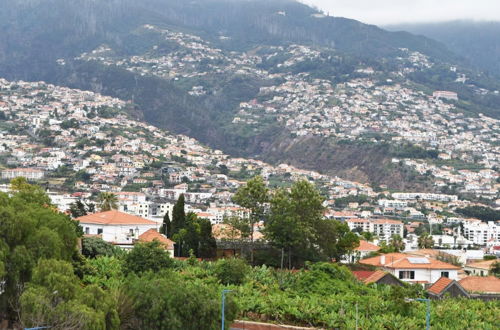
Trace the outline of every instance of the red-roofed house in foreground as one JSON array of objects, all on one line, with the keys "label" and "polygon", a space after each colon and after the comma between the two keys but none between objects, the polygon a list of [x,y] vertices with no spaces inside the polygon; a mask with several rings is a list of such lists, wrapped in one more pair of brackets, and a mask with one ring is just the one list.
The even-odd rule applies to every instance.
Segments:
[{"label": "red-roofed house in foreground", "polygon": [[458,272],[461,268],[441,261],[426,257],[413,256],[402,253],[390,253],[384,255],[368,258],[360,261],[361,264],[370,265],[378,267],[389,272],[401,280],[412,283],[420,283],[425,284],[430,283],[434,283],[442,277],[446,277],[454,280],[458,280]]},{"label": "red-roofed house in foreground", "polygon": [[447,296],[454,297],[464,297],[468,298],[470,296],[467,292],[457,281],[450,279],[446,277],[442,277],[426,290],[430,297],[435,299],[439,299],[443,298]]},{"label": "red-roofed house in foreground", "polygon": [[77,218],[76,220],[79,221],[85,235],[102,235],[102,239],[107,242],[126,248],[131,248],[135,240],[139,239],[140,236],[151,229],[155,229],[159,226],[156,222],[114,210],[91,214]]}]

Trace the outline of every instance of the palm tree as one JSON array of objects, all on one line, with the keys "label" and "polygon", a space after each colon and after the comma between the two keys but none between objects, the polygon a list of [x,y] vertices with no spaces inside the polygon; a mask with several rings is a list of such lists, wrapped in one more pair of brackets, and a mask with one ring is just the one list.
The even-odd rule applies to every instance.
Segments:
[{"label": "palm tree", "polygon": [[118,199],[116,195],[110,192],[101,192],[98,197],[98,201],[100,208],[102,212],[109,211],[113,209],[117,209],[118,207]]},{"label": "palm tree", "polygon": [[405,245],[401,236],[399,235],[392,235],[390,242],[390,244],[396,253],[404,250],[405,249]]},{"label": "palm tree", "polygon": [[433,248],[434,244],[434,241],[432,237],[428,233],[424,233],[418,237],[418,247],[422,249]]}]

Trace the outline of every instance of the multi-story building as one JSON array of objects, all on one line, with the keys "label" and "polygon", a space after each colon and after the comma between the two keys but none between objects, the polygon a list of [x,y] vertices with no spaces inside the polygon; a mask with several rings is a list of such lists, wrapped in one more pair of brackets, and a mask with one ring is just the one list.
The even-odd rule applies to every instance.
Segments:
[{"label": "multi-story building", "polygon": [[403,237],[404,229],[404,225],[402,221],[393,220],[387,219],[350,219],[346,221],[346,222],[351,230],[359,228],[364,232],[370,232],[378,236],[382,240],[389,241],[393,235],[398,235]]},{"label": "multi-story building", "polygon": [[393,208],[399,210],[406,208],[408,206],[408,202],[406,201],[396,200],[392,200],[382,199],[378,201],[378,205],[381,206],[385,208]]},{"label": "multi-story building", "polygon": [[378,219],[371,222],[372,228],[372,232],[376,235],[382,240],[388,241],[393,235],[398,235],[403,238],[404,232],[404,226],[403,222],[395,220],[385,219]]},{"label": "multi-story building", "polygon": [[475,244],[483,246],[487,244],[490,241],[496,242],[500,242],[500,221],[495,222],[491,221],[487,223],[479,221],[468,221],[464,223],[463,228],[465,237],[470,240]]},{"label": "multi-story building", "polygon": [[458,196],[454,195],[438,194],[432,193],[394,193],[393,192],[392,197],[398,200],[428,200],[446,202],[456,201],[458,200]]},{"label": "multi-story building", "polygon": [[433,97],[436,98],[440,98],[454,100],[458,100],[458,95],[456,92],[446,91],[437,91],[433,92]]},{"label": "multi-story building", "polygon": [[2,179],[10,180],[18,177],[22,177],[27,179],[29,181],[35,181],[40,180],[44,178],[44,171],[38,169],[26,168],[17,168],[15,169],[7,169],[2,171]]}]

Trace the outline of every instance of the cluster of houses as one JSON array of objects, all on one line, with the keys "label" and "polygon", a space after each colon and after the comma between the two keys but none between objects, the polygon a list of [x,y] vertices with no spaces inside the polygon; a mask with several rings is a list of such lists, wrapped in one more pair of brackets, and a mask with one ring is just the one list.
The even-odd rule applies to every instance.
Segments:
[{"label": "cluster of houses", "polygon": [[[436,91],[430,96],[406,86],[394,83],[391,79],[380,85],[374,77],[378,73],[372,67],[361,67],[356,70],[356,77],[344,83],[336,84],[324,79],[317,79],[306,73],[294,73],[292,68],[308,61],[323,61],[320,51],[301,45],[291,45],[287,47],[271,47],[260,55],[235,52],[228,53],[211,45],[197,36],[163,29],[147,24],[143,30],[157,33],[169,41],[176,43],[180,49],[172,52],[163,50],[156,46],[145,55],[116,59],[108,46],[102,46],[90,53],[84,54],[78,58],[85,61],[97,61],[106,65],[117,65],[144,75],[153,75],[168,79],[203,77],[210,73],[227,72],[253,76],[263,79],[280,81],[280,85],[271,85],[261,88],[258,98],[242,102],[232,124],[248,126],[257,130],[261,124],[276,121],[281,123],[298,136],[310,135],[331,136],[340,139],[377,141],[369,136],[375,135],[384,136],[396,143],[408,142],[427,148],[438,149],[440,161],[450,161],[445,164],[435,164],[426,160],[416,160],[409,157],[402,160],[395,159],[423,174],[429,173],[436,178],[436,187],[441,188],[451,185],[459,185],[462,191],[491,199],[498,198],[498,172],[493,169],[500,165],[500,151],[495,133],[499,128],[499,120],[480,115],[480,121],[456,111],[456,106],[448,101],[459,99],[456,93],[448,91]],[[400,66],[388,76],[400,77],[434,65],[426,55],[401,48]],[[258,65],[277,58],[283,59],[275,64],[278,73],[270,73]],[[194,86],[189,93],[196,96],[206,95],[204,86]],[[477,164],[477,170],[454,168],[462,162]],[[450,71],[457,75],[457,81],[465,76],[452,66]]]},{"label": "cluster of houses", "polygon": [[[362,239],[359,246],[342,262],[357,263],[366,269],[352,272],[358,279],[367,284],[373,283],[395,285],[406,283],[424,285],[432,298],[441,298],[446,295],[486,299],[500,299],[500,279],[494,276],[492,272],[492,266],[499,259],[489,260],[476,259],[483,256],[468,255],[471,259],[465,259],[463,266],[452,251],[424,249],[398,253],[379,254],[380,247]],[[175,243],[158,232],[159,223],[141,217],[135,216],[116,210],[91,214],[77,218],[86,236],[97,236],[108,242],[125,249],[129,249],[139,242],[159,241],[165,249],[173,256]],[[234,248],[228,248],[226,243],[233,238],[228,224],[213,224],[213,233],[218,243],[218,256],[234,255]],[[258,241],[264,238],[258,229],[255,237]]]}]

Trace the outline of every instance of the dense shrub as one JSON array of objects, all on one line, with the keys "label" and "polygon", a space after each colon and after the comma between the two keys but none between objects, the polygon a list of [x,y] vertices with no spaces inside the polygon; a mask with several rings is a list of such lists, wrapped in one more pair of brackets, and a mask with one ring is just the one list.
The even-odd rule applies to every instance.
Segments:
[{"label": "dense shrub", "polygon": [[[126,291],[133,302],[134,318],[138,329],[158,329],[171,330],[184,329],[189,330],[208,329],[220,329],[221,319],[220,287],[216,284],[209,284],[199,280],[189,280],[178,273],[170,271],[164,271],[157,274],[147,273],[142,277],[132,276],[126,285]],[[227,296],[226,317],[228,325],[236,317],[237,309],[231,296]]]},{"label": "dense shrub", "polygon": [[215,266],[215,272],[216,276],[222,284],[229,285],[227,284],[239,285],[243,283],[247,275],[250,270],[250,268],[243,259],[235,258],[229,259],[223,259],[218,261]]}]

